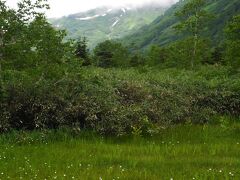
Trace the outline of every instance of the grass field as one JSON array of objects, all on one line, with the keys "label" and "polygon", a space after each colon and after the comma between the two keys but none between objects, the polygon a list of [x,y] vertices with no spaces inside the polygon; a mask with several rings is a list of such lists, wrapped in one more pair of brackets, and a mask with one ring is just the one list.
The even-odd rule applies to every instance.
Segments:
[{"label": "grass field", "polygon": [[93,134],[84,132],[79,135],[75,135],[66,130],[45,132],[38,132],[26,133],[15,132],[0,136],[0,180],[11,179],[104,179],[169,179],[240,179],[240,125],[236,124],[229,127],[213,126],[177,126],[163,131],[160,135],[153,137],[138,137],[102,138]]}]

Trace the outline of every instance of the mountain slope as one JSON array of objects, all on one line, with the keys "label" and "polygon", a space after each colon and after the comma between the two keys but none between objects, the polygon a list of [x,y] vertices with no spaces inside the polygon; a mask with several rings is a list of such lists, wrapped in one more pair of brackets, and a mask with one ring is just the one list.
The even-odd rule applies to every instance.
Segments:
[{"label": "mountain slope", "polygon": [[163,14],[163,12],[168,8],[164,7],[154,4],[149,4],[145,6],[140,8],[124,7],[112,9],[105,7],[95,9],[82,13],[75,14],[60,18],[56,19],[51,19],[49,20],[54,26],[59,28],[66,29],[69,35],[68,36],[69,38],[73,38],[75,39],[81,36],[85,36],[88,38],[90,47],[94,47],[99,42],[109,39],[114,39],[121,38],[135,31],[143,26],[151,23],[155,19],[159,16]]},{"label": "mountain slope", "polygon": [[[181,1],[177,3],[167,10],[164,15],[160,16],[154,21],[150,24],[141,28],[130,36],[126,36],[123,40],[127,45],[131,45],[135,49],[140,49],[145,48],[152,44],[164,45],[169,43],[182,37],[182,35],[177,35],[173,28],[178,22],[178,18],[173,14],[177,11],[188,1],[186,0],[185,1]],[[215,15],[215,19],[211,22],[209,27],[204,34],[212,39],[215,44],[220,43],[223,39],[224,35],[223,34],[223,30],[226,23],[228,21],[235,15],[240,13],[240,0],[207,0],[206,10]]]}]

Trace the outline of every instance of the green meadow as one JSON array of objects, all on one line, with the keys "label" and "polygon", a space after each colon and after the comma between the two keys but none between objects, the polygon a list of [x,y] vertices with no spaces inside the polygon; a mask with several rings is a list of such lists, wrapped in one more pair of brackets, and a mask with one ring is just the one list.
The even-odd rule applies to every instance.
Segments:
[{"label": "green meadow", "polygon": [[162,131],[159,135],[151,137],[143,137],[137,136],[113,138],[104,137],[100,137],[92,133],[84,132],[77,135],[68,130],[23,133],[13,132],[9,134],[1,135],[0,139],[1,143],[0,152],[0,180],[11,179],[112,179],[179,179],[240,179],[240,125],[236,123],[227,127],[222,125],[201,126],[193,125],[187,125],[175,126]]}]

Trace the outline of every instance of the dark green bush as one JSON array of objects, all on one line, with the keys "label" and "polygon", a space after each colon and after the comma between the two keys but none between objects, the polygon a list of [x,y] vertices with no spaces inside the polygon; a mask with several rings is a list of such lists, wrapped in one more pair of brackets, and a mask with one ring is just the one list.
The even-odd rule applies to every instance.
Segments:
[{"label": "dark green bush", "polygon": [[238,73],[232,76],[226,68],[212,66],[201,68],[196,72],[183,70],[169,69],[160,71],[152,69],[143,72],[136,69],[121,70],[115,69],[103,69],[90,67],[86,68],[64,69],[56,66],[49,79],[47,74],[43,75],[42,70],[38,73],[32,74],[32,70],[24,72],[8,71],[3,72],[4,95],[0,102],[1,109],[0,116],[0,131],[8,131],[12,129],[23,130],[46,129],[57,129],[61,127],[70,127],[78,131],[85,129],[92,130],[105,135],[122,135],[131,133],[136,134],[148,134],[154,133],[173,124],[189,122],[196,123],[209,123],[211,119],[217,115],[240,116],[240,82]]}]

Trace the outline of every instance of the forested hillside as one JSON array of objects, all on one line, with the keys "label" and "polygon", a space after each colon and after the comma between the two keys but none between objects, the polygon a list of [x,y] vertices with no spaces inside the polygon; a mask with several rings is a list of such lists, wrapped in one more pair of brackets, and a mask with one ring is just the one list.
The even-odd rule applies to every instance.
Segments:
[{"label": "forested hillside", "polygon": [[[123,42],[129,45],[135,45],[130,48],[135,49],[144,48],[152,44],[163,45],[169,44],[169,43],[174,41],[184,36],[183,34],[176,34],[174,27],[178,22],[180,20],[174,14],[187,2],[190,0],[186,0],[184,1],[182,0],[174,5],[169,9],[161,16],[157,18],[154,22],[149,25],[143,27],[136,32],[131,35],[124,38]],[[206,29],[203,33],[206,37],[210,37],[214,44],[217,44],[222,42],[224,38],[223,30],[227,23],[232,17],[232,16],[236,15],[240,13],[240,0],[208,0],[204,9],[213,14],[214,18]]]},{"label": "forested hillside", "polygon": [[68,34],[67,38],[71,38],[76,39],[82,36],[88,37],[89,45],[92,49],[96,44],[105,40],[122,38],[123,37],[134,32],[141,27],[150,23],[160,15],[162,15],[167,8],[168,7],[162,7],[159,5],[150,3],[145,5],[144,7],[130,7],[113,8],[115,9],[104,7],[95,9],[84,12],[63,17],[62,18],[52,19],[49,20],[55,27],[67,30]]}]

